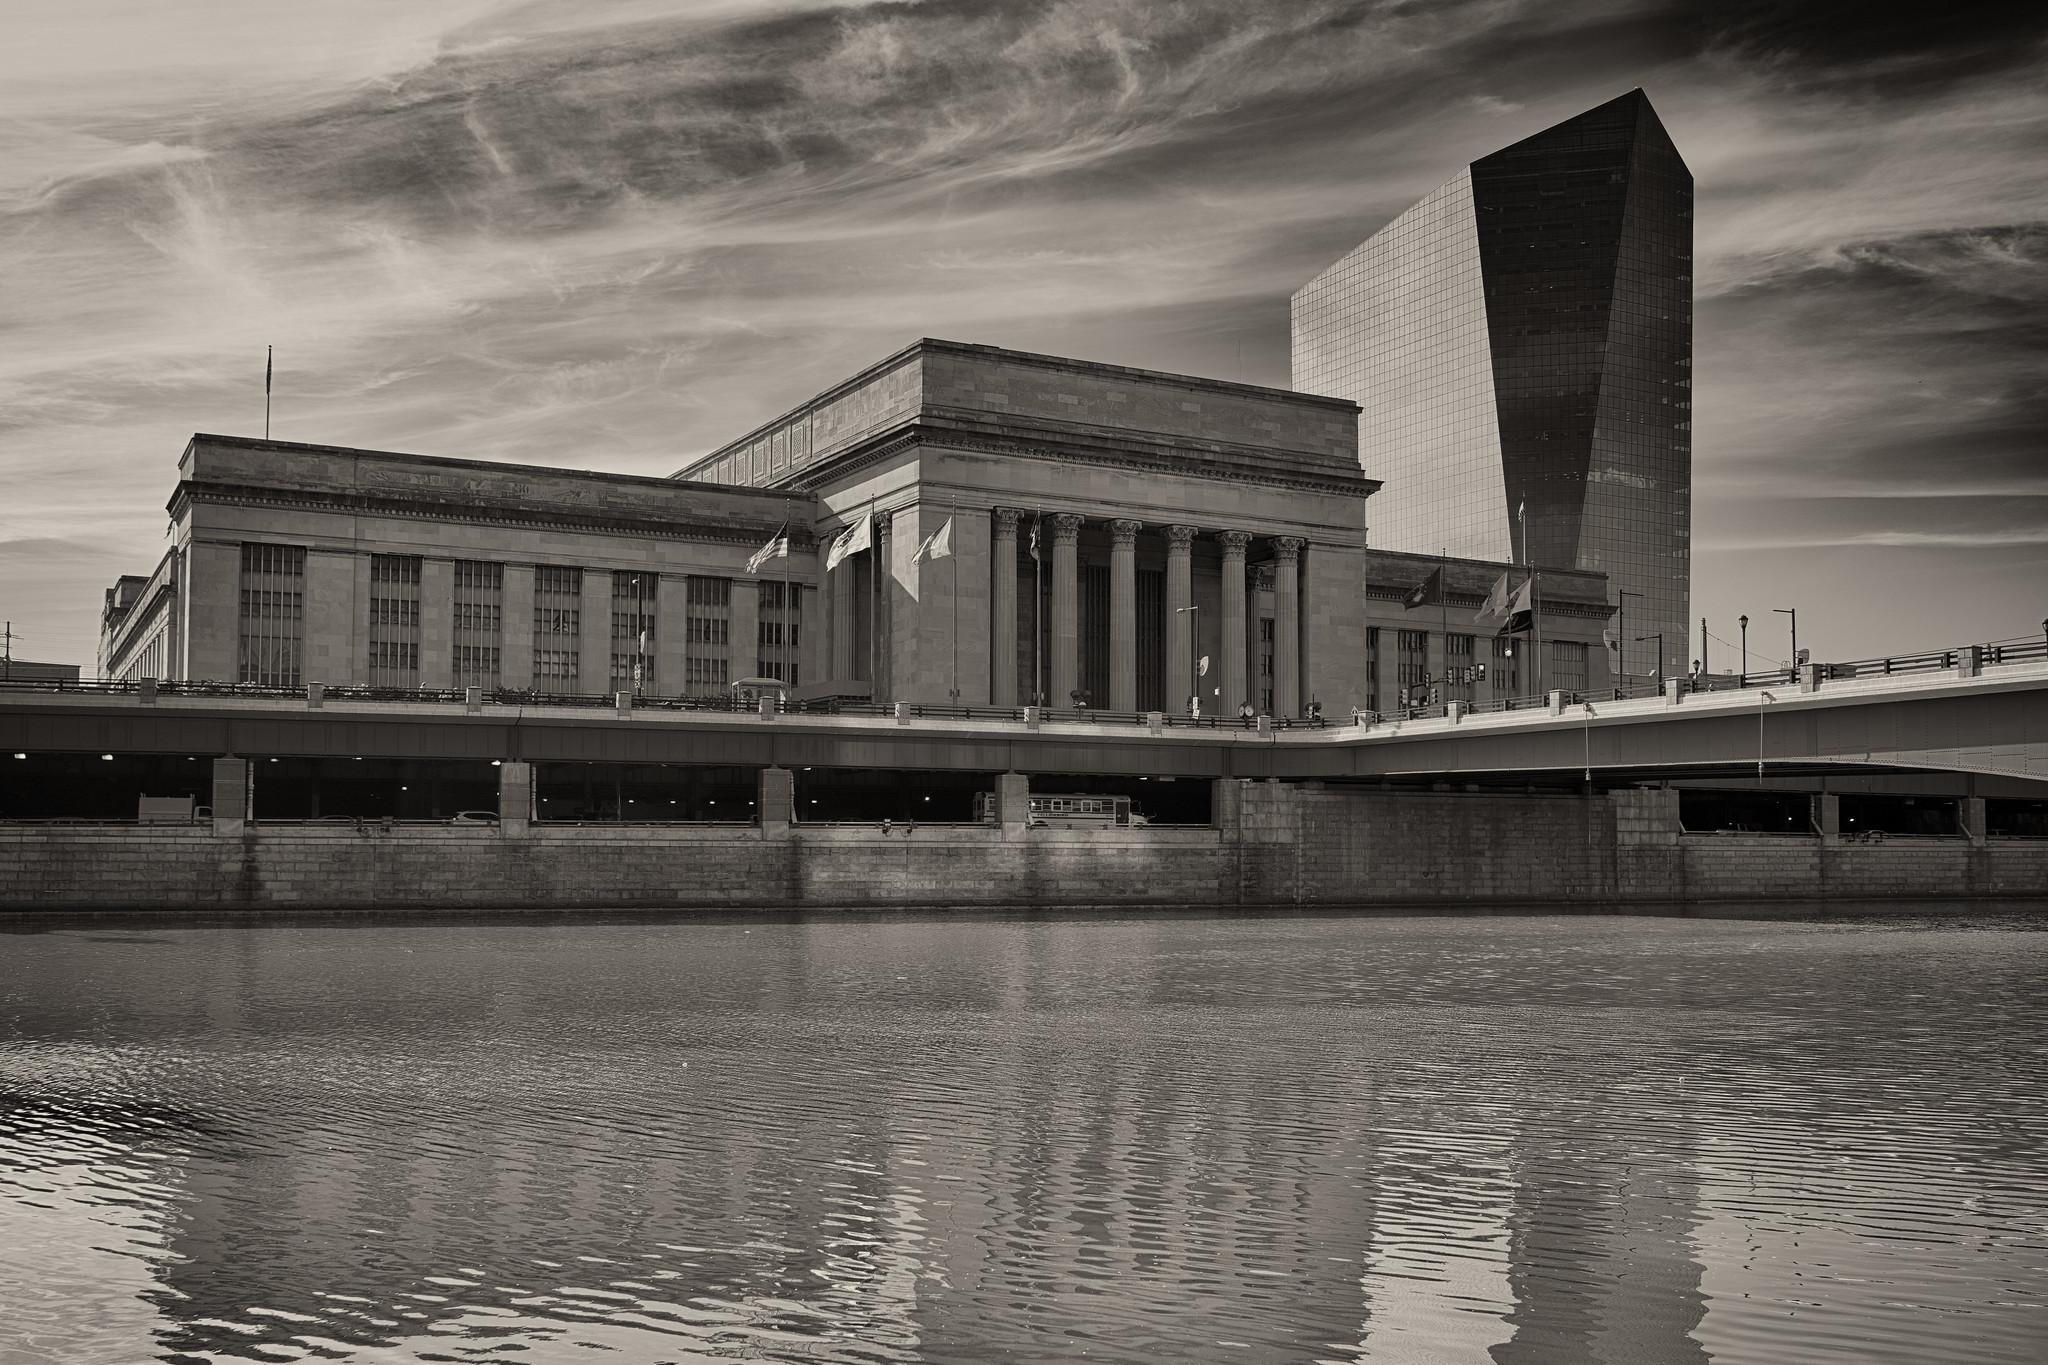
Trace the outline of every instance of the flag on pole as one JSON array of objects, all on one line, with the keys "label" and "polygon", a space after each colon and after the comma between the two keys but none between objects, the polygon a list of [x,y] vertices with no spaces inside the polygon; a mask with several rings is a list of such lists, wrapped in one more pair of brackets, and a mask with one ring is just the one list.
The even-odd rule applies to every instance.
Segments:
[{"label": "flag on pole", "polygon": [[1410,590],[1403,602],[1404,610],[1411,610],[1417,607],[1436,604],[1443,601],[1443,570],[1440,565],[1427,578]]},{"label": "flag on pole", "polygon": [[1199,657],[1198,666],[1198,677],[1205,677],[1210,668],[1210,656],[1203,655]]},{"label": "flag on pole", "polygon": [[913,558],[913,563],[927,558],[934,560],[950,557],[953,553],[951,543],[953,521],[950,517],[940,528],[921,542]]},{"label": "flag on pole", "polygon": [[1492,624],[1506,619],[1511,590],[1509,572],[1503,572],[1492,587],[1475,615],[1475,624]]},{"label": "flag on pole", "polygon": [[1040,525],[1042,521],[1042,513],[1038,518],[1034,519],[1029,536],[1029,554],[1036,562],[1040,557]]},{"label": "flag on pole", "polygon": [[1533,578],[1525,581],[1516,592],[1507,609],[1507,619],[1495,634],[1506,635],[1530,631],[1533,623]]},{"label": "flag on pole", "polygon": [[1611,655],[1618,652],[1619,639],[1614,627],[1610,626],[1603,629],[1602,634],[1603,643]]},{"label": "flag on pole", "polygon": [[789,556],[789,538],[786,523],[764,545],[751,556],[746,565],[746,573],[756,575],[769,559],[783,559]]},{"label": "flag on pole", "polygon": [[872,546],[872,515],[870,514],[844,530],[834,542],[828,554],[826,568],[828,572],[836,568],[849,555],[867,550]]},{"label": "flag on pole", "polygon": [[272,391],[272,370],[274,354],[274,347],[266,346],[266,370],[265,391],[268,396]]}]

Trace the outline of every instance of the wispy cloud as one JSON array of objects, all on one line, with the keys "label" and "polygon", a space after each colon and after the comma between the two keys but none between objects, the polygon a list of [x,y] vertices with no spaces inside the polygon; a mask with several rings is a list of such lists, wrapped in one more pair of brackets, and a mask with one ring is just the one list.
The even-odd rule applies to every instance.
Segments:
[{"label": "wispy cloud", "polygon": [[[260,419],[262,347],[278,345],[277,431],[293,438],[663,472],[916,335],[933,333],[1284,384],[1287,293],[1465,161],[1636,84],[1646,84],[1700,179],[1697,433],[1702,606],[1720,612],[1751,586],[1718,555],[1748,534],[1857,556],[1918,546],[1847,538],[1892,527],[1874,508],[1912,496],[1983,508],[1982,534],[2019,537],[2039,507],[1999,491],[2033,487],[2041,472],[2043,101],[2010,54],[2039,31],[1948,22],[1934,39],[1830,46],[1824,27],[1747,0],[1694,13],[1612,0],[1317,0],[1268,6],[1232,0],[968,0],[859,4],[790,0],[479,0],[280,8],[260,1],[32,0],[0,62],[0,450],[10,481],[0,536],[48,535],[101,547],[94,580],[154,559],[174,454],[192,429],[250,430]],[[99,581],[39,576],[15,610],[85,659]],[[1792,505],[1816,508],[1802,528],[1769,519]],[[2033,541],[1976,540],[2018,555]]]}]

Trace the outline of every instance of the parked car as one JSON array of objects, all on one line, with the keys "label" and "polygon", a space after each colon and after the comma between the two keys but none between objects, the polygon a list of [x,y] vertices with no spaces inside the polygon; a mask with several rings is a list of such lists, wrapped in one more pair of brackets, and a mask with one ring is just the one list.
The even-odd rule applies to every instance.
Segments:
[{"label": "parked car", "polygon": [[483,824],[494,825],[500,822],[496,812],[478,810],[460,811],[449,820],[450,824]]}]

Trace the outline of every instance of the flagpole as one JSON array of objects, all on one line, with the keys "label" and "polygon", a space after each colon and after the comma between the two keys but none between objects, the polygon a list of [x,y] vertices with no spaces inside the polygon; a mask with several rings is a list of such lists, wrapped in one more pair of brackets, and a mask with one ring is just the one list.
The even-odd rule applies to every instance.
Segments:
[{"label": "flagpole", "polygon": [[[960,698],[959,679],[959,616],[960,604],[958,575],[959,569],[959,552],[953,549],[954,567],[952,573],[953,602],[952,675],[951,701],[957,706]],[[950,526],[957,509],[957,500],[949,495],[947,527]]]},{"label": "flagpole", "polygon": [[1447,547],[1440,546],[1438,578],[1440,613],[1440,634],[1442,638],[1443,664],[1443,685],[1441,691],[1442,699],[1446,704],[1450,699],[1451,670],[1448,627],[1448,600]]},{"label": "flagpole", "polygon": [[274,346],[266,345],[265,405],[265,418],[264,437],[266,441],[270,438],[271,413],[272,373]]}]

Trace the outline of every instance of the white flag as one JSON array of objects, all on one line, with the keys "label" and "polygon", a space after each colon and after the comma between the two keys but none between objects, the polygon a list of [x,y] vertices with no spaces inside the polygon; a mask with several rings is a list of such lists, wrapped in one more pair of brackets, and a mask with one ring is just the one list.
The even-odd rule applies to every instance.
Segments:
[{"label": "white flag", "polygon": [[826,568],[828,572],[837,568],[842,561],[852,554],[867,550],[871,547],[872,527],[871,515],[845,529],[835,541],[828,553]]},{"label": "white flag", "polygon": [[746,569],[747,574],[756,574],[769,559],[787,558],[789,554],[789,540],[786,525],[773,535],[767,543],[753,554],[747,562]]},{"label": "white flag", "polygon": [[950,517],[940,528],[929,536],[920,544],[912,562],[928,558],[935,560],[952,556],[951,539],[953,523]]},{"label": "white flag", "polygon": [[1474,618],[1474,624],[1492,624],[1503,620],[1507,617],[1510,592],[1509,573],[1503,572],[1492,587]]},{"label": "white flag", "polygon": [[1209,669],[1210,663],[1210,656],[1205,655],[1200,657],[1198,664],[1198,677],[1205,677]]}]

